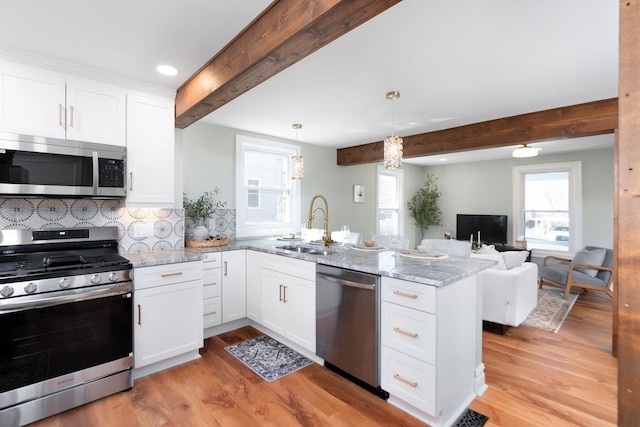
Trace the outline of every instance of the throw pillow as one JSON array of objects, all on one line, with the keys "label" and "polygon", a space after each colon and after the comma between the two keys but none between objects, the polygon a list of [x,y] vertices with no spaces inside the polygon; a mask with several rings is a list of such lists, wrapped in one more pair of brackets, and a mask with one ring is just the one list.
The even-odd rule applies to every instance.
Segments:
[{"label": "throw pillow", "polygon": [[500,253],[496,250],[494,245],[490,245],[482,244],[480,249],[477,250],[476,253],[481,254],[498,254]]},{"label": "throw pillow", "polygon": [[529,251],[507,251],[503,252],[503,256],[505,265],[508,270],[512,269],[523,264],[526,260],[529,254]]},{"label": "throw pillow", "polygon": [[[584,249],[577,253],[574,258],[572,262],[579,262],[593,265],[598,266],[602,266],[606,253],[606,249],[602,248],[603,249],[596,249],[590,250]],[[583,266],[575,266],[574,270],[582,272],[587,275],[591,277],[595,277],[599,271],[599,270],[594,269]]]}]

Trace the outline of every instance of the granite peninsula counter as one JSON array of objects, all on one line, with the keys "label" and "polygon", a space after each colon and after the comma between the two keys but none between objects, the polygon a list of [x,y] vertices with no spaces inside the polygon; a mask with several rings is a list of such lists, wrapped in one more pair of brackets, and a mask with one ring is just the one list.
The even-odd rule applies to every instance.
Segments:
[{"label": "granite peninsula counter", "polygon": [[439,287],[452,283],[475,274],[496,264],[497,262],[479,259],[468,259],[457,257],[433,260],[429,259],[419,259],[401,256],[398,250],[372,251],[364,251],[352,249],[349,245],[330,247],[327,255],[298,253],[278,248],[282,246],[297,245],[316,248],[322,250],[324,246],[317,246],[299,242],[283,241],[275,239],[262,239],[233,242],[223,247],[203,248],[196,249],[192,248],[124,254],[137,267],[141,267],[192,261],[201,259],[204,252],[219,252],[244,249],[270,253],[332,266],[344,268]]}]

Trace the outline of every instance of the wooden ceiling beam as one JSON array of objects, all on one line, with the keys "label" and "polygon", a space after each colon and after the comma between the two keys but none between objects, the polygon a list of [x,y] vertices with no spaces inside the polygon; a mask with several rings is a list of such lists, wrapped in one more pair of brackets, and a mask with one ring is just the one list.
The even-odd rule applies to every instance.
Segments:
[{"label": "wooden ceiling beam", "polygon": [[279,0],[274,2],[247,27],[177,90],[175,127],[183,129],[322,47],[396,4],[402,0]]},{"label": "wooden ceiling beam", "polygon": [[[514,145],[546,140],[583,137],[611,133],[618,127],[618,98],[604,100],[569,106],[525,114],[410,136],[402,136],[404,141],[403,158],[409,158]],[[377,162],[383,161],[383,141],[337,149],[337,164],[345,166]]]}]

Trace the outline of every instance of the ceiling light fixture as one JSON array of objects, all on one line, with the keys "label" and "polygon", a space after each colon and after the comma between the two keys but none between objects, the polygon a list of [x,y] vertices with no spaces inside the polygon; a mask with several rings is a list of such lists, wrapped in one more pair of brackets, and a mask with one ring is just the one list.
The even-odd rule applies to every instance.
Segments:
[{"label": "ceiling light fixture", "polygon": [[[299,155],[295,155],[297,156],[292,156],[291,161],[291,179],[303,179],[304,175],[304,163],[303,156]],[[302,128],[302,124],[293,124],[292,127],[296,132],[296,143],[298,140],[298,131]]]},{"label": "ceiling light fixture", "polygon": [[384,167],[388,169],[396,169],[401,167],[403,152],[403,141],[401,137],[395,135],[394,122],[394,101],[400,97],[400,93],[396,91],[391,91],[386,94],[386,98],[392,101],[392,116],[391,120],[392,128],[392,135],[384,139]]},{"label": "ceiling light fixture", "polygon": [[167,65],[158,65],[155,69],[160,73],[164,75],[170,76],[174,76],[178,74],[178,73],[177,69],[171,66]]},{"label": "ceiling light fixture", "polygon": [[512,152],[512,156],[515,158],[523,158],[534,157],[538,155],[539,148],[531,147],[526,144],[524,144],[524,145],[517,148]]}]

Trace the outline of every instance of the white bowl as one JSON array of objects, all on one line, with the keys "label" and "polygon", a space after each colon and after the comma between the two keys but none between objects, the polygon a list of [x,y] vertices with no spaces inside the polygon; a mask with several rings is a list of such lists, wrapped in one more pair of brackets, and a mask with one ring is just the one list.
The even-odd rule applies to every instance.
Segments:
[{"label": "white bowl", "polygon": [[428,253],[430,249],[430,247],[426,246],[422,246],[418,245],[417,248],[418,252],[423,253]]}]

